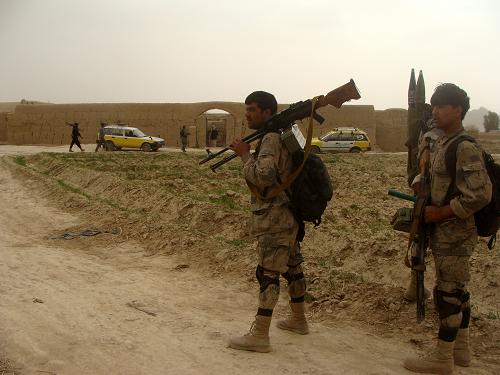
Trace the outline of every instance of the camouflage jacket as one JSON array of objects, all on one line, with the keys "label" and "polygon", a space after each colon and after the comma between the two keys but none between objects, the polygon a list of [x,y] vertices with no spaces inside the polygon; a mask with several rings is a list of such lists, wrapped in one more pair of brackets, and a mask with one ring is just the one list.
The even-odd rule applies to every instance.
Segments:
[{"label": "camouflage jacket", "polygon": [[[291,156],[286,148],[282,143],[280,134],[276,133],[268,133],[262,139],[257,151],[246,160],[244,160],[244,177],[248,182],[256,187],[260,194],[265,197],[270,190],[279,186],[281,182],[285,181],[292,171],[293,166]],[[264,234],[275,233],[294,230],[298,226],[289,207],[289,199],[285,192],[283,191],[273,198],[261,200],[253,194],[251,196],[251,210],[252,214],[251,223],[251,229],[253,234],[257,236]]]},{"label": "camouflage jacket", "polygon": [[477,241],[477,235],[473,214],[490,202],[492,191],[492,186],[485,167],[481,149],[474,143],[467,141],[461,142],[457,149],[456,178],[456,184],[457,195],[448,202],[446,197],[452,178],[447,172],[445,156],[448,147],[456,137],[467,133],[462,129],[451,136],[443,135],[437,140],[435,149],[431,156],[430,174],[431,178],[431,201],[433,205],[440,207],[449,204],[456,217],[450,220],[436,223],[431,230],[431,247],[434,253],[444,255],[470,255]]}]

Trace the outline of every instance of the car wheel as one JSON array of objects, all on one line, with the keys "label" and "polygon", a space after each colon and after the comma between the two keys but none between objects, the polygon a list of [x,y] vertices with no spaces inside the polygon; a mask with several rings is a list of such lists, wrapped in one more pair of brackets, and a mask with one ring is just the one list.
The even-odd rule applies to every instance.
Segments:
[{"label": "car wheel", "polygon": [[116,148],[113,142],[111,141],[106,141],[105,147],[106,145],[106,151],[115,151],[116,149]]},{"label": "car wheel", "polygon": [[310,149],[312,153],[319,154],[320,152],[320,148],[317,146],[311,146],[311,149]]},{"label": "car wheel", "polygon": [[349,152],[352,153],[360,153],[361,151],[361,149],[357,147],[352,147],[354,148],[351,148]]},{"label": "car wheel", "polygon": [[151,152],[152,150],[152,148],[150,144],[148,143],[143,143],[141,146],[141,150],[144,152]]}]

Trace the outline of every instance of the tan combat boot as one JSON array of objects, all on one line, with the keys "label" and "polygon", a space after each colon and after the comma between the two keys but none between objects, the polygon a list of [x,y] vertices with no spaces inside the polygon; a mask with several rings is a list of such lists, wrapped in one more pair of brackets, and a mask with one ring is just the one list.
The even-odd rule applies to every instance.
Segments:
[{"label": "tan combat boot", "polygon": [[[412,270],[410,278],[410,282],[407,289],[404,294],[404,299],[409,302],[416,302],[417,297],[416,292],[416,272]],[[429,290],[426,288],[424,288],[424,295],[425,299],[429,298],[431,294]]]},{"label": "tan combat boot", "polygon": [[253,322],[249,332],[243,336],[231,338],[229,342],[228,347],[239,350],[244,350],[260,352],[267,352],[271,351],[269,336],[269,329],[271,321],[271,317],[257,315],[254,322]]},{"label": "tan combat boot", "polygon": [[406,358],[403,364],[405,368],[411,371],[419,373],[448,374],[452,374],[454,367],[453,354],[454,342],[447,342],[439,339],[435,351],[423,358]]},{"label": "tan combat boot", "polygon": [[308,324],[306,320],[305,313],[305,305],[304,301],[299,303],[290,303],[291,311],[291,315],[286,319],[277,321],[277,327],[281,329],[288,330],[300,334],[304,335],[309,333]]},{"label": "tan combat boot", "polygon": [[459,366],[466,367],[470,367],[471,357],[471,353],[469,339],[469,327],[464,329],[459,329],[456,339],[454,349],[454,363]]}]

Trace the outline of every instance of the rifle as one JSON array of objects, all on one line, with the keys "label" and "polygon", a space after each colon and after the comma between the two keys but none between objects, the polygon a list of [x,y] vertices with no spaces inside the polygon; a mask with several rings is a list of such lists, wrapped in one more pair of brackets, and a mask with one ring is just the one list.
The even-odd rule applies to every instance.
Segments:
[{"label": "rifle", "polygon": [[410,226],[410,234],[408,244],[408,250],[410,253],[410,264],[407,263],[409,257],[405,257],[405,262],[412,270],[416,272],[417,320],[418,324],[425,319],[424,273],[426,268],[425,263],[426,252],[429,244],[429,226],[425,222],[425,207],[429,204],[430,196],[429,162],[427,161],[424,165],[421,175],[420,185],[420,189],[416,197],[411,195],[391,190],[389,190],[389,195],[414,202],[412,214],[413,220]]},{"label": "rifle", "polygon": [[[352,78],[349,82],[333,90],[327,94],[318,97],[313,108],[313,104],[314,100],[311,99],[294,103],[284,110],[270,118],[262,127],[253,133],[243,138],[242,141],[246,143],[250,143],[261,138],[267,133],[280,131],[288,128],[296,121],[312,116],[320,124],[324,122],[324,118],[316,113],[316,109],[323,107],[329,104],[339,109],[342,104],[352,99],[360,99],[360,94]],[[211,170],[215,172],[216,169],[238,156],[235,152],[210,166]],[[231,149],[227,147],[217,152],[212,154],[198,163],[201,165],[221,155]]]}]

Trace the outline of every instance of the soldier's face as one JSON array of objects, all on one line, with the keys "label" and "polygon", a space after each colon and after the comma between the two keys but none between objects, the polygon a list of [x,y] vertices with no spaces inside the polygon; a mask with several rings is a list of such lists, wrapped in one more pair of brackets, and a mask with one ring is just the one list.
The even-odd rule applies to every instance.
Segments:
[{"label": "soldier's face", "polygon": [[458,106],[455,107],[451,105],[436,105],[432,107],[432,115],[437,127],[445,130],[446,129],[454,127],[456,124],[461,123],[461,119],[462,107]]},{"label": "soldier's face", "polygon": [[248,127],[251,129],[258,129],[262,127],[265,123],[271,116],[271,112],[269,109],[263,110],[255,103],[251,103],[246,105],[246,111],[245,115],[248,123]]}]

